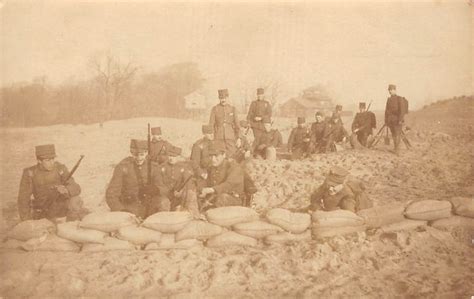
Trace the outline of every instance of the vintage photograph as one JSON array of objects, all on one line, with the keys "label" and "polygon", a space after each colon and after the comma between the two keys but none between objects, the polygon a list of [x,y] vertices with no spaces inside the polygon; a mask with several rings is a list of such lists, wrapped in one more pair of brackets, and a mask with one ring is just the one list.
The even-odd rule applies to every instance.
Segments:
[{"label": "vintage photograph", "polygon": [[365,1],[226,1],[2,0],[0,10],[0,298],[472,298],[474,294],[474,49],[474,4],[469,0]]}]

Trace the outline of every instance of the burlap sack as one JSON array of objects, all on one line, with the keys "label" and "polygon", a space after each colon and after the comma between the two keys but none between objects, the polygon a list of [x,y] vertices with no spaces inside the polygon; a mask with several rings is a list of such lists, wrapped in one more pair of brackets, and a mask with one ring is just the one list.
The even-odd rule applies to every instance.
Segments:
[{"label": "burlap sack", "polygon": [[69,222],[61,223],[57,225],[57,235],[62,238],[67,239],[79,243],[104,243],[105,241],[104,239],[107,235],[107,233],[101,231],[89,229],[79,228],[79,221],[75,221],[73,222]]},{"label": "burlap sack", "polygon": [[456,215],[474,218],[474,198],[462,197],[455,197],[450,199],[451,204],[452,202],[454,212]]},{"label": "burlap sack", "polygon": [[142,226],[159,231],[163,233],[175,233],[184,228],[193,218],[192,214],[186,211],[178,211],[176,212],[159,212],[152,215],[146,218],[142,225]]},{"label": "burlap sack", "polygon": [[346,210],[336,210],[332,211],[315,211],[312,215],[313,227],[325,228],[348,227],[353,227],[360,226],[364,224],[363,218],[350,211]]},{"label": "burlap sack", "polygon": [[380,230],[383,232],[392,232],[408,230],[412,230],[417,228],[423,226],[427,225],[427,221],[420,220],[416,220],[406,219],[400,222],[381,227]]},{"label": "burlap sack", "polygon": [[91,243],[83,244],[81,252],[100,252],[106,251],[129,250],[135,250],[136,246],[128,241],[120,240],[112,237],[109,237],[105,238],[105,242],[103,244]]},{"label": "burlap sack", "polygon": [[23,244],[23,248],[28,251],[71,251],[75,252],[79,251],[80,247],[79,245],[72,241],[65,239],[59,237],[54,234],[49,234],[39,238],[30,239]]},{"label": "burlap sack", "polygon": [[121,228],[119,230],[115,237],[122,240],[127,241],[136,245],[144,245],[155,242],[160,242],[162,233],[158,232],[158,231],[143,227],[132,225],[134,226],[129,226]]},{"label": "burlap sack", "polygon": [[80,223],[78,227],[97,230],[109,233],[117,231],[121,228],[126,226],[135,225],[139,222],[135,215],[127,212],[94,212],[96,213],[91,213],[85,216]]},{"label": "burlap sack", "polygon": [[275,234],[284,231],[281,227],[262,221],[253,221],[251,222],[241,223],[233,225],[233,230],[239,234],[255,238],[264,238],[267,236]]},{"label": "burlap sack", "polygon": [[427,220],[427,221],[440,219],[443,218],[447,218],[451,216],[452,205],[449,201],[427,200],[420,201],[414,202],[408,205],[405,211],[405,217],[410,219],[419,220]]},{"label": "burlap sack", "polygon": [[307,230],[302,233],[297,234],[286,232],[281,232],[277,234],[267,236],[264,241],[268,244],[284,244],[298,242],[307,241],[311,241],[312,237],[311,236],[311,230]]},{"label": "burlap sack", "polygon": [[324,227],[314,226],[312,227],[312,231],[313,237],[317,239],[322,238],[345,235],[358,232],[362,232],[366,230],[366,226],[364,225],[355,225],[353,226],[331,227]]},{"label": "burlap sack", "polygon": [[266,217],[269,222],[275,225],[279,226],[287,231],[291,232],[296,234],[304,232],[311,224],[311,215],[304,213],[294,213],[288,210],[279,208],[275,208],[266,213]]},{"label": "burlap sack", "polygon": [[158,243],[152,243],[148,244],[145,248],[145,250],[166,250],[173,249],[171,250],[182,249],[189,249],[196,246],[201,246],[202,242],[198,240],[194,239],[187,239],[179,241],[176,241],[175,236],[174,234],[163,234],[160,242]]},{"label": "burlap sack", "polygon": [[237,206],[229,206],[227,207],[222,207],[211,209],[206,212],[206,216],[208,221],[221,226],[227,227],[231,226],[235,224],[254,221],[259,219],[259,216],[256,211],[252,209],[247,207]]},{"label": "burlap sack", "polygon": [[407,204],[398,202],[380,206],[378,206],[363,210],[359,211],[357,214],[363,218],[367,228],[377,228],[394,223],[400,222],[405,219],[404,212]]},{"label": "burlap sack", "polygon": [[206,247],[217,247],[240,246],[248,246],[253,247],[257,246],[258,242],[255,238],[250,237],[239,234],[231,231],[227,231],[211,238],[206,242]]},{"label": "burlap sack", "polygon": [[23,221],[14,226],[8,233],[6,237],[22,241],[26,241],[35,238],[39,238],[45,235],[56,232],[56,228],[54,223],[46,219],[41,219],[39,220],[29,220]]},{"label": "burlap sack", "polygon": [[19,249],[23,250],[25,248],[23,248],[25,241],[22,241],[14,239],[7,239],[1,244],[0,248],[5,249]]},{"label": "burlap sack", "polygon": [[452,217],[440,219],[433,221],[430,222],[429,225],[435,228],[444,230],[448,230],[452,228],[459,227],[471,229],[472,229],[474,233],[474,218],[459,216],[452,216]]},{"label": "burlap sack", "polygon": [[176,241],[179,241],[187,239],[191,239],[206,240],[209,238],[222,233],[223,229],[222,227],[205,221],[199,220],[193,220],[187,224],[184,228],[176,233],[175,237]]}]

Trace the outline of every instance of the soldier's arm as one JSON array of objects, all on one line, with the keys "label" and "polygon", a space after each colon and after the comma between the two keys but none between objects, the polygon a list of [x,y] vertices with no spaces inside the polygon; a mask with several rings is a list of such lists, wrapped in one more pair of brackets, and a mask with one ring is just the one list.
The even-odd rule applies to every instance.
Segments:
[{"label": "soldier's arm", "polygon": [[123,167],[126,167],[121,163],[115,167],[112,177],[106,190],[106,202],[109,207],[112,211],[120,211],[124,209],[124,205],[121,203],[120,198],[122,190],[123,178]]},{"label": "soldier's arm", "polygon": [[64,186],[68,189],[69,195],[71,197],[79,195],[81,193],[81,189],[80,185],[76,183],[73,177],[72,177],[67,181],[66,182],[64,181],[70,173],[66,166],[62,165],[58,166],[61,168],[62,172],[61,179],[63,182]]},{"label": "soldier's arm", "polygon": [[233,186],[235,186],[241,183],[243,183],[243,175],[244,175],[242,170],[239,166],[234,164],[234,165],[230,166],[228,172],[227,176],[223,182],[217,185],[212,187],[215,191],[217,194],[228,193],[232,191]]},{"label": "soldier's arm", "polygon": [[22,177],[20,183],[18,198],[18,202],[17,202],[19,214],[21,220],[27,220],[32,218],[31,211],[30,203],[30,199],[33,193],[32,181],[30,175],[28,174],[29,170],[25,169],[23,172]]}]

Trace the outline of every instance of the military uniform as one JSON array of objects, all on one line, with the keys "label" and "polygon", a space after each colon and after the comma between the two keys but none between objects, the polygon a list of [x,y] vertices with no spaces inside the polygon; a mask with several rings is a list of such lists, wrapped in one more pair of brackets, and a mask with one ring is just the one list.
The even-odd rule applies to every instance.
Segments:
[{"label": "military uniform", "polygon": [[[352,130],[357,136],[359,143],[366,147],[367,143],[368,136],[373,134],[373,129],[376,128],[376,118],[374,113],[369,111],[363,111],[365,112],[360,112],[355,115],[352,125]],[[360,109],[365,109],[365,103],[360,103],[359,105]]]},{"label": "military uniform", "polygon": [[198,177],[206,173],[207,173],[207,169],[211,164],[209,153],[209,148],[213,141],[206,138],[200,138],[197,142],[193,144],[190,158],[194,174]]},{"label": "military uniform", "polygon": [[[152,161],[161,164],[167,161],[168,157],[168,150],[173,147],[174,147],[172,144],[165,140],[152,140],[150,145],[150,149],[149,156],[150,156]],[[152,127],[151,130],[152,135],[160,135],[162,134],[161,129],[161,127]]]},{"label": "military uniform", "polygon": [[[333,116],[329,122],[327,122],[324,129],[322,142],[323,144],[323,153],[335,151],[335,143],[342,141],[344,137],[348,137],[348,134],[342,124],[337,117],[338,116]],[[335,123],[335,119],[338,121]]]},{"label": "military uniform", "polygon": [[[21,220],[48,218],[51,219],[67,216],[67,220],[80,220],[88,211],[83,207],[83,203],[79,195],[82,190],[72,177],[69,180],[65,181],[69,174],[67,167],[59,162],[54,162],[54,166],[51,170],[47,170],[40,164],[24,169],[20,183],[18,198],[18,205],[19,215]],[[36,154],[38,158],[52,158],[56,157],[54,145],[36,146]],[[62,184],[67,190],[67,194],[63,195],[59,194],[54,187]]]},{"label": "military uniform", "polygon": [[327,122],[323,120],[324,121],[316,122],[312,123],[311,128],[311,152],[314,153],[320,153],[324,151],[324,135],[327,123]]},{"label": "military uniform", "polygon": [[[237,137],[239,133],[239,126],[237,113],[236,108],[226,103],[222,104],[219,104],[213,107],[211,111],[210,117],[209,124],[213,129],[214,133],[214,142],[224,145],[228,156],[230,156],[234,153],[236,145],[235,145]],[[227,98],[228,95],[227,90],[219,90],[219,98]]]},{"label": "military uniform", "polygon": [[[270,158],[267,156],[274,156],[276,159],[276,148],[283,146],[282,135],[277,129],[273,129],[268,132],[267,131],[263,132],[257,144],[256,142],[254,151],[255,155],[260,155],[266,159]],[[270,154],[269,150],[272,152]]]},{"label": "military uniform", "polygon": [[[402,130],[402,126],[404,119],[404,114],[402,108],[402,102],[404,98],[397,95],[391,95],[387,100],[386,104],[385,115],[385,123],[389,128],[391,132],[394,142],[395,151],[398,152],[400,143]],[[391,84],[388,89],[396,89],[396,86]]]},{"label": "military uniform", "polygon": [[[291,131],[288,141],[288,150],[291,152],[293,160],[302,158],[310,153],[310,148],[311,134],[309,129],[305,127],[300,127],[298,126]],[[298,124],[302,124],[305,122],[304,118],[300,117],[298,119]]]},{"label": "military uniform", "polygon": [[[251,104],[248,112],[247,119],[252,129],[255,139],[258,140],[261,134],[263,134],[265,131],[262,119],[265,117],[271,118],[272,114],[272,106],[268,101],[264,100],[254,100]],[[260,87],[257,91],[257,95],[264,94],[264,90]],[[261,118],[259,121],[255,120],[256,116]]]},{"label": "military uniform", "polygon": [[207,186],[213,188],[215,192],[214,206],[218,207],[227,206],[240,206],[245,196],[244,189],[244,173],[242,168],[236,162],[232,162],[226,159],[222,163],[222,164],[216,167],[211,166],[209,169],[209,175],[207,181]]}]

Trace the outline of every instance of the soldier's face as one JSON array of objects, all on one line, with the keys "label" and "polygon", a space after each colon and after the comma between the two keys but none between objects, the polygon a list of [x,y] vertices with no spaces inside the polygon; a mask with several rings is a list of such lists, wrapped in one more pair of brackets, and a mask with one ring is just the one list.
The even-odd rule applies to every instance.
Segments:
[{"label": "soldier's face", "polygon": [[304,128],[305,124],[304,123],[302,124],[298,124],[298,127],[303,128]]},{"label": "soldier's face", "polygon": [[264,127],[266,132],[270,132],[270,131],[272,127],[271,123],[264,123]]},{"label": "soldier's face", "polygon": [[55,161],[55,158],[49,158],[45,159],[41,159],[37,161],[42,165],[42,167],[48,171],[49,171],[53,170]]},{"label": "soldier's face", "polygon": [[327,182],[328,187],[328,191],[330,195],[334,195],[338,193],[342,190],[343,186],[343,184],[337,184],[329,182],[328,184]]},{"label": "soldier's face", "polygon": [[316,115],[316,121],[318,122],[322,122],[323,118],[321,115]]},{"label": "soldier's face", "polygon": [[266,97],[262,94],[258,95],[257,96],[257,100],[262,100]]},{"label": "soldier's face", "polygon": [[224,98],[220,99],[220,104],[222,104],[222,105],[226,103],[227,102],[227,98]]},{"label": "soldier's face", "polygon": [[396,89],[390,89],[388,90],[390,95],[396,95]]},{"label": "soldier's face", "polygon": [[153,135],[153,140],[158,141],[164,140],[163,139],[163,138],[161,134],[159,135]]},{"label": "soldier's face", "polygon": [[365,108],[361,107],[360,106],[359,111],[362,112],[360,113],[365,112]]},{"label": "soldier's face", "polygon": [[141,165],[145,162],[148,151],[131,151],[132,157],[134,158],[135,162],[137,165]]},{"label": "soldier's face", "polygon": [[223,161],[225,157],[225,155],[224,153],[220,153],[216,155],[212,155],[211,158],[212,166],[216,167],[220,165]]}]

